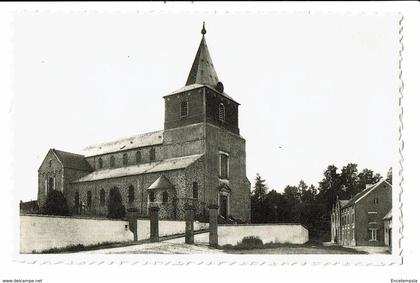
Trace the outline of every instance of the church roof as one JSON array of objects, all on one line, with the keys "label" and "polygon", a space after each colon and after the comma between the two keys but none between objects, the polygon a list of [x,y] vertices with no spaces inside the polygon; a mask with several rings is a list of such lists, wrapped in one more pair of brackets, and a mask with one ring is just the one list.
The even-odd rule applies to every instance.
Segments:
[{"label": "church roof", "polygon": [[55,149],[52,149],[52,150],[62,164],[64,168],[79,169],[77,170],[87,171],[91,171],[93,170],[89,164],[85,159],[83,155],[67,152]]},{"label": "church roof", "polygon": [[388,220],[392,219],[392,208],[383,218],[383,220]]},{"label": "church roof", "polygon": [[203,22],[203,28],[201,32],[203,35],[198,49],[194,60],[189,74],[187,79],[186,86],[194,84],[198,84],[207,85],[215,87],[219,81],[218,77],[216,72],[206,43],[205,36],[206,31]]},{"label": "church roof", "polygon": [[99,144],[91,145],[87,147],[83,150],[85,156],[88,157],[125,150],[137,148],[147,146],[158,145],[163,143],[163,130],[141,134],[126,138],[110,142],[103,143]]},{"label": "church roof", "polygon": [[123,167],[107,169],[103,169],[95,171],[73,182],[74,183],[86,182],[107,179],[151,173],[161,172],[175,170],[179,169],[183,169],[191,165],[200,158],[203,154],[196,154],[198,155],[193,155],[175,158],[172,158],[159,161],[142,164]]},{"label": "church roof", "polygon": [[173,186],[170,181],[169,181],[165,175],[162,175],[158,177],[155,182],[151,183],[153,184],[149,186],[148,190],[159,189],[168,189],[173,188]]}]

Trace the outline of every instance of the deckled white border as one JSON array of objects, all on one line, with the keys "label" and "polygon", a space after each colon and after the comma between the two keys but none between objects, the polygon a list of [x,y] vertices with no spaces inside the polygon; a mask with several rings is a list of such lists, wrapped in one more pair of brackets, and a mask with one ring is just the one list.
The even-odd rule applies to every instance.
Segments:
[{"label": "deckled white border", "polygon": [[[264,254],[254,255],[208,254],[175,255],[127,254],[122,255],[108,254],[44,254],[38,255],[16,254],[13,262],[36,265],[135,265],[178,266],[235,266],[325,266],[329,265],[356,266],[387,266],[403,264],[403,250],[402,246],[403,234],[403,208],[402,198],[404,177],[403,176],[403,164],[404,160],[403,153],[404,148],[403,131],[403,108],[402,104],[404,85],[402,77],[403,43],[403,15],[399,13],[400,18],[398,22],[399,26],[400,43],[399,58],[399,78],[400,82],[398,103],[400,108],[399,119],[399,135],[398,139],[399,147],[398,151],[399,157],[398,164],[399,168],[398,175],[398,195],[393,194],[393,207],[398,207],[397,212],[393,211],[393,216],[397,215],[398,222],[398,251],[393,251],[392,255],[339,255],[335,254],[323,255],[268,255]],[[194,11],[188,10],[175,12],[166,10],[124,10],[124,11],[108,9],[98,12],[98,9],[64,11],[59,9],[42,11],[41,13],[57,13],[61,12],[70,13],[130,13],[134,12],[141,13],[168,14],[178,13],[195,14],[256,14],[289,14],[293,13],[306,14],[314,14],[314,12],[308,11],[283,12],[266,10],[257,12],[248,10],[238,11],[235,6],[235,13],[227,9],[222,12],[206,10]],[[361,14],[376,16],[391,14],[374,12],[364,13],[331,11],[325,12],[316,11],[315,14],[330,14],[347,16]],[[15,13],[40,13],[40,10],[22,10]],[[19,250],[19,245],[15,243],[15,249]],[[20,234],[18,229],[16,235]]]}]

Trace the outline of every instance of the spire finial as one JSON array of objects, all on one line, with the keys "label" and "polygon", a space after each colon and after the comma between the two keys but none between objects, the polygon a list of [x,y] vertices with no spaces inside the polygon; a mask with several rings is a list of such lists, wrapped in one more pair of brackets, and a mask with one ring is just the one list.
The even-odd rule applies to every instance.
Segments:
[{"label": "spire finial", "polygon": [[201,33],[204,37],[205,33],[206,35],[205,22],[203,22],[203,26],[201,32]]}]

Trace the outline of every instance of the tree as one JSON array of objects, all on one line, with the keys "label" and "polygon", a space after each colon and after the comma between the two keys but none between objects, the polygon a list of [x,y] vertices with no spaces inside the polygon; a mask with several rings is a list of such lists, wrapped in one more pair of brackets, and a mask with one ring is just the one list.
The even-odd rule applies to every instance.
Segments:
[{"label": "tree", "polygon": [[47,195],[47,197],[46,201],[41,209],[41,213],[43,214],[50,215],[58,215],[65,216],[69,215],[69,208],[68,208],[66,200],[62,192],[57,190],[51,190]]},{"label": "tree", "polygon": [[267,188],[264,178],[263,180],[258,172],[256,175],[254,188],[253,193],[253,195],[257,201],[262,201],[266,194]]},{"label": "tree", "polygon": [[123,204],[122,203],[122,199],[121,194],[118,188],[115,187],[110,190],[109,194],[108,205],[108,213],[107,217],[113,219],[120,219],[124,218],[125,214],[125,208]]}]

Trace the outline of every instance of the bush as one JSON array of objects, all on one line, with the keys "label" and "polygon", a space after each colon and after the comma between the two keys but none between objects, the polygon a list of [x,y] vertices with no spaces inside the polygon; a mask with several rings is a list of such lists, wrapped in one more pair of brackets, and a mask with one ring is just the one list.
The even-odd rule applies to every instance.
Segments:
[{"label": "bush", "polygon": [[57,190],[52,190],[47,194],[47,198],[46,201],[41,209],[41,213],[43,214],[52,215],[56,215],[65,216],[69,215],[69,208],[68,208],[66,200],[62,192]]},{"label": "bush", "polygon": [[251,249],[262,248],[263,246],[263,242],[259,237],[253,236],[247,236],[249,237],[244,237],[242,240],[238,245],[242,249]]},{"label": "bush", "polygon": [[113,219],[123,219],[125,216],[125,208],[123,204],[122,203],[122,198],[120,192],[118,188],[112,188],[109,193],[108,208],[108,213],[107,217]]}]

